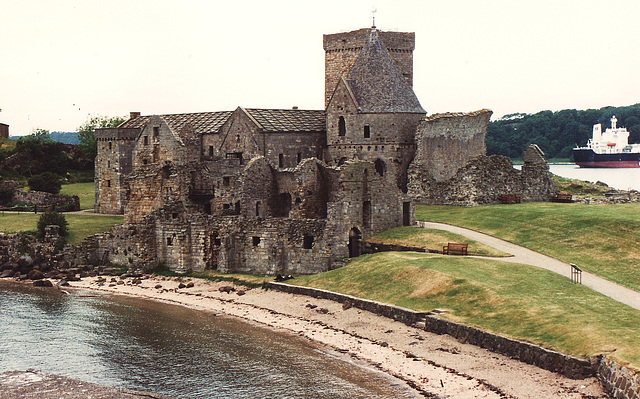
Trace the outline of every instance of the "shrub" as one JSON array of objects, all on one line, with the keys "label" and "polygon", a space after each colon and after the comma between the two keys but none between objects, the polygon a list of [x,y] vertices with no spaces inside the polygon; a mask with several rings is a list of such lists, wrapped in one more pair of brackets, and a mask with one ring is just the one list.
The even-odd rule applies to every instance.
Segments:
[{"label": "shrub", "polygon": [[7,205],[10,201],[12,198],[13,194],[13,190],[9,187],[0,187],[0,205]]},{"label": "shrub", "polygon": [[40,239],[44,238],[45,232],[45,227],[49,225],[56,225],[60,227],[59,232],[60,236],[64,238],[68,236],[68,225],[66,219],[64,215],[53,211],[47,211],[41,215],[38,221],[37,226],[38,236]]},{"label": "shrub", "polygon": [[60,192],[62,185],[62,179],[57,175],[51,172],[45,172],[40,174],[32,176],[28,181],[31,190],[36,191],[41,191],[56,194]]}]

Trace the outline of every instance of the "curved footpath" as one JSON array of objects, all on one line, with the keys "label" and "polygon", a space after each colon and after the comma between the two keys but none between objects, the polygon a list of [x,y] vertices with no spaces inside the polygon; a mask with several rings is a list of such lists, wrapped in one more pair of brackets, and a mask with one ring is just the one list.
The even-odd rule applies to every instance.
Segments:
[{"label": "curved footpath", "polygon": [[[418,225],[425,228],[443,230],[463,236],[513,255],[512,257],[508,257],[490,258],[502,261],[530,265],[546,269],[569,278],[571,277],[571,268],[570,264],[510,242],[473,230],[443,223],[429,222],[418,221]],[[630,289],[588,272],[582,271],[582,284],[594,290],[615,300],[638,310],[640,310],[640,292]]]}]

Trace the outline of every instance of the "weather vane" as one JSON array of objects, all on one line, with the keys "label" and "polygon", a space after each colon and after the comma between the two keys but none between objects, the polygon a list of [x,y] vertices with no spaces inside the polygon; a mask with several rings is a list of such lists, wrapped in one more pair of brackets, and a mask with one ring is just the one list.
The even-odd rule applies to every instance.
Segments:
[{"label": "weather vane", "polygon": [[375,21],[375,14],[377,11],[376,7],[375,9],[374,7],[372,11],[371,10],[373,20],[372,27],[372,29],[375,29],[376,28]]}]

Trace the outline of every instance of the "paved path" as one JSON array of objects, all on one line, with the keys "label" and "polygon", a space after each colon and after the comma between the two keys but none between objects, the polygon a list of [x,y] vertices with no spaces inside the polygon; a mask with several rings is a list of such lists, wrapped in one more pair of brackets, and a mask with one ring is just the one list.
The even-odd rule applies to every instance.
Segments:
[{"label": "paved path", "polygon": [[[463,236],[513,255],[512,257],[491,258],[494,259],[509,262],[531,265],[549,270],[569,278],[571,273],[571,268],[570,264],[510,242],[470,229],[442,223],[428,222],[418,221],[418,225],[428,228],[448,231]],[[625,287],[593,274],[583,271],[582,276],[582,284],[615,300],[639,310],[640,310],[640,292]]]}]

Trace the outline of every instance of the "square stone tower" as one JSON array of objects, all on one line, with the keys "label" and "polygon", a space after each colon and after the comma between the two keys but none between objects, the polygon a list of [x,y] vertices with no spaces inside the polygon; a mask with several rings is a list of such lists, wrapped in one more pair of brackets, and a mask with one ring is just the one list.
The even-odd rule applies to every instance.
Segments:
[{"label": "square stone tower", "polygon": [[[341,76],[346,76],[369,38],[371,30],[370,28],[364,28],[355,31],[323,35],[323,45],[325,52],[325,109],[331,97]],[[380,39],[393,59],[399,67],[409,86],[412,87],[413,77],[413,51],[415,47],[415,32],[389,32],[377,31]]]}]

